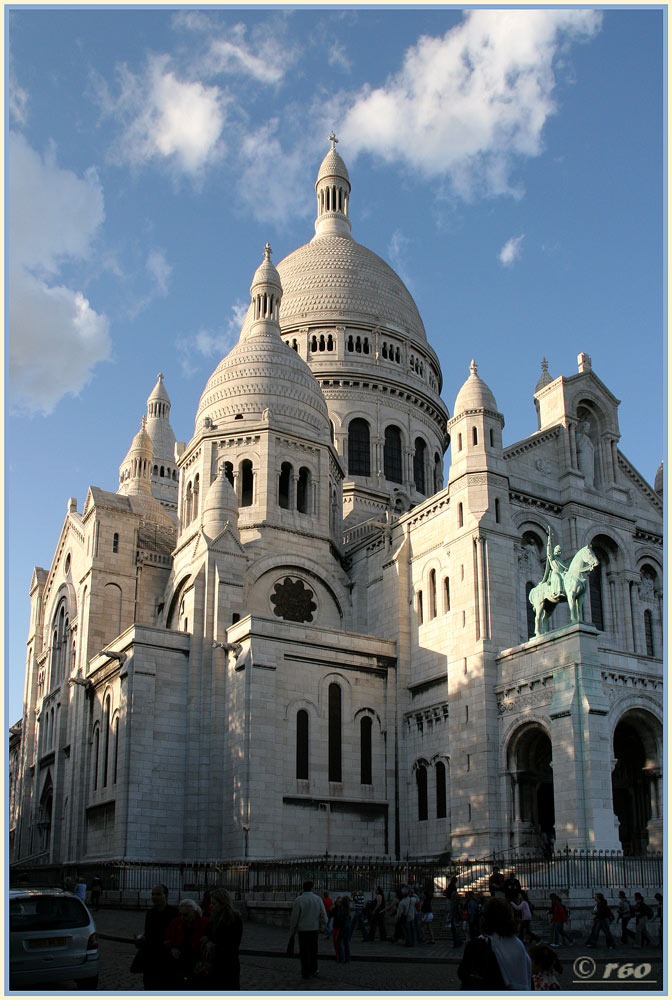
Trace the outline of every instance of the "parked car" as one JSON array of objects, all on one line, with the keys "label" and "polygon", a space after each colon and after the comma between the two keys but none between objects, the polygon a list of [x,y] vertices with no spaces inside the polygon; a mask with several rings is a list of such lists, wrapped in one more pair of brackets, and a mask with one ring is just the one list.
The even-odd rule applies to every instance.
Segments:
[{"label": "parked car", "polygon": [[9,968],[10,988],[15,989],[42,984],[75,980],[79,989],[95,990],[98,984],[99,968],[99,949],[94,921],[86,905],[73,894],[55,889],[14,889],[9,891]]}]

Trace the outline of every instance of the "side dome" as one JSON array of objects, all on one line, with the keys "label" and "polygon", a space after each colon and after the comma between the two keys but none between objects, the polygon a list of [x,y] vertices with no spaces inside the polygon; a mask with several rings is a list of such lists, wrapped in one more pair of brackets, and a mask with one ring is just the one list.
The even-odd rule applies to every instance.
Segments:
[{"label": "side dome", "polygon": [[331,435],[327,405],[319,385],[306,362],[281,340],[277,317],[283,289],[278,273],[270,260],[270,248],[267,243],[264,262],[255,274],[251,289],[253,299],[238,343],[219,364],[209,379],[200,400],[195,420],[195,433],[204,428],[212,427],[241,432],[250,424],[266,423],[290,433],[315,440],[328,441]]},{"label": "side dome", "polygon": [[207,492],[203,508],[202,524],[204,532],[211,538],[215,538],[224,528],[228,524],[236,538],[239,539],[238,528],[238,502],[234,490],[226,476],[225,463],[222,462],[218,473]]},{"label": "side dome", "polygon": [[470,367],[470,374],[458,393],[453,411],[454,417],[465,411],[479,409],[485,409],[497,413],[498,409],[494,395],[488,386],[477,374],[477,366],[473,358]]}]

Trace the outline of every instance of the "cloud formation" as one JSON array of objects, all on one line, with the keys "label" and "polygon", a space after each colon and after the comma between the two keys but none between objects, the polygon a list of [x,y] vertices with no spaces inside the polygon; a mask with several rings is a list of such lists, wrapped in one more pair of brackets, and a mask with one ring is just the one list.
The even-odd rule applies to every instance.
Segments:
[{"label": "cloud formation", "polygon": [[188,378],[201,371],[204,360],[221,360],[236,344],[250,304],[238,300],[232,306],[230,318],[225,326],[214,330],[203,328],[177,339],[176,345],[183,375]]},{"label": "cloud formation", "polygon": [[540,154],[544,124],[554,111],[555,59],[568,42],[590,39],[601,27],[601,13],[582,9],[469,10],[463,21],[440,37],[424,36],[406,52],[401,70],[380,88],[365,88],[342,117],[340,132],[352,152],[371,152],[390,162],[401,162],[431,178],[446,177],[457,194],[466,199],[478,194],[494,195],[516,193],[509,178],[515,158]]},{"label": "cloud formation", "polygon": [[87,257],[104,218],[103,194],[95,171],[88,171],[83,178],[57,166],[53,151],[43,158],[31,148],[23,136],[10,132],[9,155],[9,332],[10,398],[12,409],[21,412],[49,414],[66,394],[77,395],[91,379],[95,365],[110,356],[109,324],[106,317],[96,312],[81,291],[66,286],[61,273],[66,263]]},{"label": "cloud formation", "polygon": [[105,84],[98,81],[99,100],[104,111],[116,117],[122,124],[122,133],[115,147],[114,158],[119,162],[141,165],[157,159],[167,161],[179,172],[196,177],[207,166],[223,154],[222,133],[225,121],[226,99],[218,87],[205,85],[197,80],[179,79],[168,66],[169,58],[164,55],[150,57],[145,73],[135,75],[124,66],[119,69],[120,92],[114,97]]},{"label": "cloud formation", "polygon": [[520,257],[522,250],[522,242],[524,238],[524,233],[519,236],[510,238],[504,245],[500,251],[499,255],[499,259],[502,265],[506,266],[510,266]]},{"label": "cloud formation", "polygon": [[199,73],[207,77],[226,76],[241,76],[266,85],[276,85],[282,82],[297,57],[297,50],[291,38],[284,29],[284,22],[277,17],[257,25],[248,30],[248,26],[242,23],[231,25],[221,22],[217,17],[202,11],[185,10],[177,13],[173,19],[173,27],[206,37],[205,50],[195,60]]}]

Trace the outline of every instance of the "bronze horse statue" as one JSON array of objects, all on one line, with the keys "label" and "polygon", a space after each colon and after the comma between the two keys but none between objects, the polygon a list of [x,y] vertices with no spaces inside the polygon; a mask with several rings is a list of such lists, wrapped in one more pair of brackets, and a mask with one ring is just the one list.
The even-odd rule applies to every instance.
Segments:
[{"label": "bronze horse statue", "polygon": [[587,545],[578,551],[563,574],[563,592],[558,594],[548,581],[544,580],[530,591],[529,600],[535,611],[535,636],[546,634],[548,630],[548,619],[560,601],[567,600],[572,625],[583,621],[583,607],[588,575],[599,563],[591,547]]}]

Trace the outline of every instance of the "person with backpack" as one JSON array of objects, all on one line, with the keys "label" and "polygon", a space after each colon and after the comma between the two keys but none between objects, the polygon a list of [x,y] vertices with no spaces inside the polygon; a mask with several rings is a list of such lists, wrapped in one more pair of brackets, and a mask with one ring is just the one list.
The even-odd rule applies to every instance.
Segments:
[{"label": "person with backpack", "polygon": [[551,942],[551,947],[559,947],[561,942],[571,945],[575,944],[573,938],[566,932],[565,927],[569,919],[569,914],[560,897],[556,893],[552,893],[550,897],[551,902],[550,919],[552,941]]},{"label": "person with backpack", "polygon": [[590,935],[585,944],[586,947],[597,947],[600,930],[604,932],[607,948],[611,949],[615,949],[614,941],[609,926],[610,922],[614,919],[614,915],[609,907],[603,894],[598,892],[595,895],[596,904],[593,910],[593,923]]},{"label": "person with backpack", "polygon": [[627,926],[632,916],[632,910],[634,909],[627,898],[625,893],[622,889],[618,894],[618,901],[616,914],[621,926],[621,944],[628,944],[629,939],[634,939],[635,935]]},{"label": "person with backpack", "polygon": [[641,948],[645,942],[649,947],[652,943],[648,932],[648,920],[653,917],[653,912],[651,908],[644,900],[641,893],[635,891],[634,896],[635,936],[635,943],[636,947]]},{"label": "person with backpack", "polygon": [[467,942],[462,959],[458,967],[458,974],[463,990],[476,991],[492,991],[509,990],[518,992],[531,990],[531,961],[526,949],[515,933],[515,924],[512,908],[506,900],[493,896],[484,905],[482,917],[482,933],[473,940]]}]

